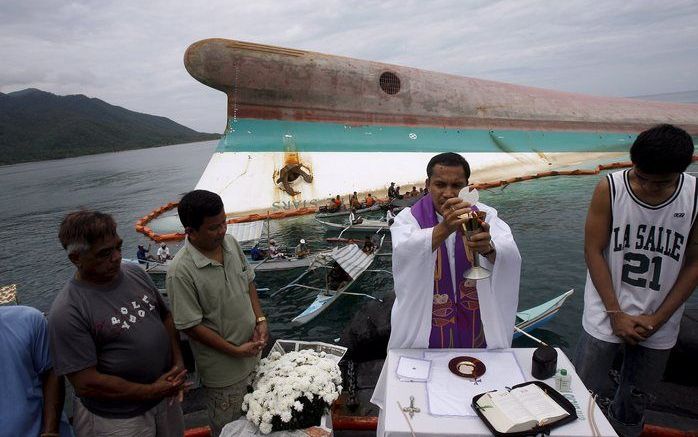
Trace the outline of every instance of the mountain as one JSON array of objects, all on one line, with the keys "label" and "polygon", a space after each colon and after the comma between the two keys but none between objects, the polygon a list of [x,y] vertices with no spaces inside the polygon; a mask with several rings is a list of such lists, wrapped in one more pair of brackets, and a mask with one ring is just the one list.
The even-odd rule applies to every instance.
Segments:
[{"label": "mountain", "polygon": [[140,113],[109,104],[99,99],[80,95],[61,96],[31,88],[6,94],[0,93],[0,165],[21,162],[51,159],[124,150],[217,139],[221,135],[197,132],[164,117]]},{"label": "mountain", "polygon": [[690,91],[687,91],[659,94],[637,96],[633,96],[632,98],[644,100],[657,101],[667,102],[674,103],[698,103],[698,90],[694,90]]}]

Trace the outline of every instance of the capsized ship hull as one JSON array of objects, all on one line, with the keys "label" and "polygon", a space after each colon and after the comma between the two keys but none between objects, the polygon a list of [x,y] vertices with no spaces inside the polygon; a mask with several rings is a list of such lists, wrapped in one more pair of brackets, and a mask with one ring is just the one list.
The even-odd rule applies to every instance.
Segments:
[{"label": "capsized ship hull", "polygon": [[694,137],[698,137],[698,106],[589,96],[494,82],[311,52],[219,39],[207,39],[190,45],[183,60],[192,77],[228,95],[228,128],[196,187],[215,191],[223,197],[227,214],[238,215],[253,212],[299,208],[325,203],[331,195],[383,191],[392,180],[405,188],[424,182],[426,162],[436,153],[450,151],[462,153],[472,165],[474,181],[530,174],[603,153],[626,153],[638,132],[658,123],[672,123],[687,129]]}]

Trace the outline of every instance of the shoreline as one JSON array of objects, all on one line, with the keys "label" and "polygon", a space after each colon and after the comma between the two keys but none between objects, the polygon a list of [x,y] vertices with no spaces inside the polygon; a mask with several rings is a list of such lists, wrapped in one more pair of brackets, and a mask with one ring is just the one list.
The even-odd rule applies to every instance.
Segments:
[{"label": "shoreline", "polygon": [[214,141],[219,141],[223,134],[211,134],[214,135],[218,135],[218,138],[204,139],[198,139],[182,142],[176,142],[153,145],[147,145],[131,147],[121,149],[106,151],[95,151],[86,153],[72,154],[67,156],[53,157],[47,157],[39,159],[22,160],[11,162],[0,162],[0,168],[26,164],[60,161],[73,158],[101,155],[106,155],[125,152],[165,147],[169,146],[184,145]]}]

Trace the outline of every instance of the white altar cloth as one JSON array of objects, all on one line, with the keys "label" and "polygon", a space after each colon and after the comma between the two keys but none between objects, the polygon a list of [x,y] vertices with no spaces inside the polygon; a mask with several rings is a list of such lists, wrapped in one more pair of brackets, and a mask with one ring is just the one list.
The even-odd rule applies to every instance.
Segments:
[{"label": "white altar cloth", "polygon": [[[491,432],[477,416],[434,416],[429,414],[426,383],[422,382],[402,382],[398,380],[396,373],[397,364],[400,356],[424,358],[425,349],[397,349],[388,351],[387,362],[389,372],[388,376],[386,398],[386,409],[381,411],[381,420],[386,436],[411,436],[409,425],[398,406],[398,401],[404,408],[410,405],[410,396],[414,396],[415,404],[420,410],[410,421],[416,436],[446,436],[450,435],[471,436],[490,436]],[[576,437],[591,436],[592,432],[588,418],[587,407],[590,395],[580,380],[567,356],[558,348],[557,369],[565,368],[572,379],[572,393],[582,412],[583,419],[553,429],[551,435]],[[531,375],[531,360],[534,348],[516,348],[504,350],[513,352],[526,380],[535,380]],[[602,436],[616,436],[615,432],[598,407],[594,403],[594,419]],[[456,352],[460,355],[467,355],[484,350],[452,349],[443,352]],[[543,381],[555,388],[554,377]],[[467,405],[471,404],[471,399],[467,399]]]}]

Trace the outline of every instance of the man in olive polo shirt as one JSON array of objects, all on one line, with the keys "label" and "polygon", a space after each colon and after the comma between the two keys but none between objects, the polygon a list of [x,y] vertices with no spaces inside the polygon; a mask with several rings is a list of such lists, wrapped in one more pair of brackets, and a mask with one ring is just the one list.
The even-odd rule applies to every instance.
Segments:
[{"label": "man in olive polo shirt", "polygon": [[183,248],[176,254],[167,274],[166,285],[171,301],[175,325],[180,330],[185,332],[190,339],[198,371],[205,389],[208,414],[213,435],[218,437],[224,425],[240,417],[242,401],[252,373],[259,359],[260,352],[268,340],[268,326],[259,301],[254,283],[254,273],[248,263],[238,242],[231,236],[226,234],[226,218],[221,198],[217,194],[204,190],[194,190],[184,196],[178,206],[178,213],[187,235],[187,240]]}]

